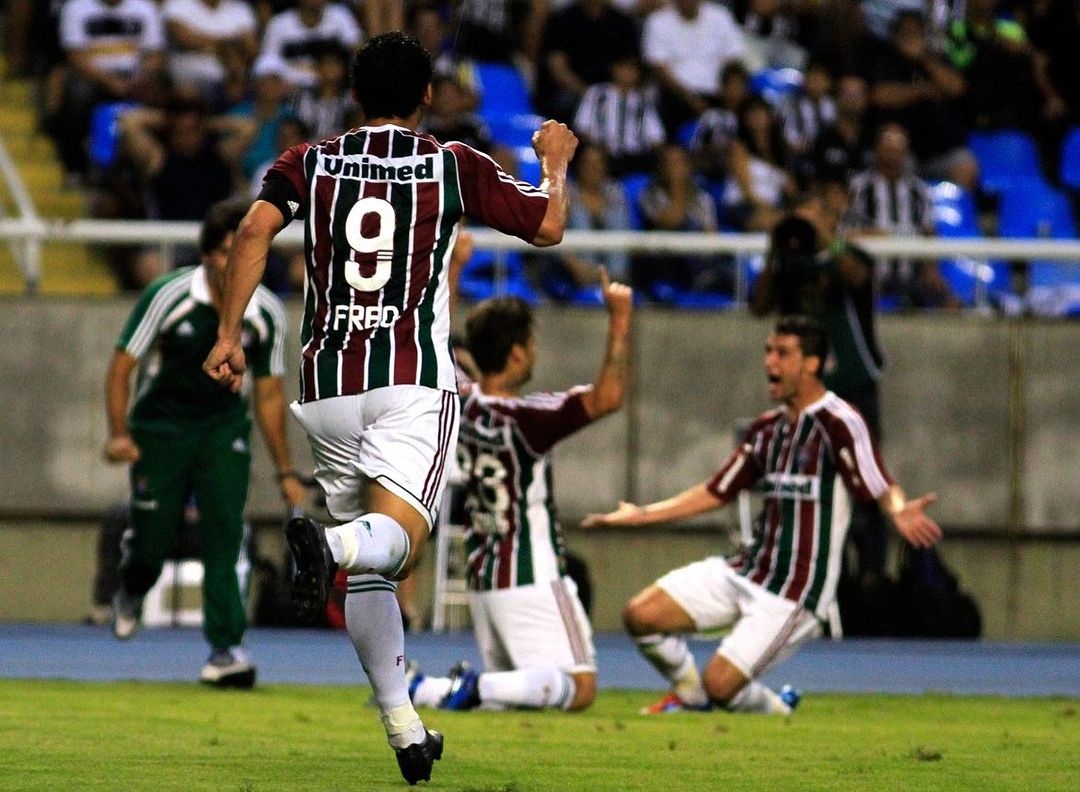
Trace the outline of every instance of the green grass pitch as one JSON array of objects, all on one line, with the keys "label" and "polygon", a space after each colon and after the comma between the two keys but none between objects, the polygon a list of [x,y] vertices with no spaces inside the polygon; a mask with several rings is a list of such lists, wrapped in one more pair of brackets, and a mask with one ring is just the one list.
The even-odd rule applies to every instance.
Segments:
[{"label": "green grass pitch", "polygon": [[[602,691],[593,709],[574,715],[557,712],[426,712],[426,723],[446,734],[446,752],[426,788],[472,792],[569,792],[573,790],[926,790],[1080,789],[1080,718],[1075,700],[941,696],[808,695],[793,718],[688,713],[644,718],[635,712],[656,697],[652,693]],[[0,680],[0,790],[385,790],[405,788],[365,688],[267,685],[250,692],[221,692],[189,684],[61,682]]]}]

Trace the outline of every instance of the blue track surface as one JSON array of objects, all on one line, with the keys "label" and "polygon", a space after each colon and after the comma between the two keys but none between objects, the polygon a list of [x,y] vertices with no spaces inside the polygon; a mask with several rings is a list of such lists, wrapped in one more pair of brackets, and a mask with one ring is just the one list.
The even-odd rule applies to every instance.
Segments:
[{"label": "blue track surface", "polygon": [[[765,681],[776,686],[788,681],[806,692],[873,692],[913,694],[925,691],[1013,696],[1080,696],[1080,644],[1016,644],[981,642],[850,640],[812,642],[767,675]],[[99,680],[194,681],[207,653],[200,631],[191,629],[146,629],[126,644],[116,641],[107,629],[98,627],[0,624],[0,677]],[[245,640],[257,663],[261,683],[366,684],[346,634],[323,630],[252,629]],[[662,680],[647,666],[624,635],[602,633],[595,638],[601,687],[662,690]],[[407,652],[429,672],[442,673],[461,658],[480,664],[470,632],[428,633],[407,636]],[[713,651],[714,643],[693,644],[699,664]]]}]

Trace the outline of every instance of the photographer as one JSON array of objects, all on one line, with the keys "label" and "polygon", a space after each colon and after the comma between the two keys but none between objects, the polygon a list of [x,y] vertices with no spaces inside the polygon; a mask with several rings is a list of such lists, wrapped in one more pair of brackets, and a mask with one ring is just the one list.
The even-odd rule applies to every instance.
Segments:
[{"label": "photographer", "polygon": [[[824,380],[827,387],[860,411],[876,441],[881,439],[878,382],[884,362],[875,333],[873,267],[870,255],[846,240],[838,229],[847,210],[845,191],[829,184],[801,202],[796,210],[783,218],[771,232],[765,267],[752,289],[750,307],[754,315],[779,314],[805,314],[820,320],[827,330],[831,352],[825,364]],[[850,533],[858,554],[857,584],[864,590],[875,586],[883,578],[887,537],[885,524],[875,505],[855,508]]]}]

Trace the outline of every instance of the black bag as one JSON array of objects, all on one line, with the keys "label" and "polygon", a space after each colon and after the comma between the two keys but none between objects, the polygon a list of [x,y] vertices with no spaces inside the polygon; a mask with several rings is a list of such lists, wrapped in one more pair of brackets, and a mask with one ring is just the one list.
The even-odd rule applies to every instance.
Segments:
[{"label": "black bag", "polygon": [[915,637],[954,638],[976,638],[980,636],[982,624],[979,609],[972,597],[960,590],[956,576],[944,563],[935,549],[916,549],[904,547],[898,584],[899,607],[898,612],[900,634]]}]

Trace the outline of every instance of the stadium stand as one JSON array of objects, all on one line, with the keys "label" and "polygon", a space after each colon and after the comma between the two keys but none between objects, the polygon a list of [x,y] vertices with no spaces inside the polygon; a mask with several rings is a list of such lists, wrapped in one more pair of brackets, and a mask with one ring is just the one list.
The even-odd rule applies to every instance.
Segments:
[{"label": "stadium stand", "polygon": [[979,162],[982,187],[989,193],[1000,194],[1008,190],[1014,180],[1031,176],[1039,172],[1040,168],[1037,146],[1033,138],[1025,132],[1014,130],[972,133],[968,141],[969,146]]},{"label": "stadium stand", "polygon": [[1080,191],[1080,127],[1073,127],[1067,134],[1062,147],[1060,179],[1064,186],[1075,191]]},{"label": "stadium stand", "polygon": [[[966,307],[972,307],[977,303],[980,290],[990,295],[1007,291],[1009,287],[1008,265],[1003,262],[978,260],[965,257],[940,261],[940,272],[961,304]],[[974,199],[969,193],[951,182],[940,182],[931,186],[935,229],[939,236],[946,238],[982,237]]]},{"label": "stadium stand", "polygon": [[[1054,239],[1076,239],[1077,231],[1072,206],[1067,196],[1047,183],[1039,175],[1015,180],[1009,190],[1002,195],[999,224],[1000,235],[1008,237],[1034,237]],[[1034,311],[1041,314],[1074,316],[1080,313],[1080,271],[1073,262],[1033,261],[1030,265],[1028,276],[1028,303]]]},{"label": "stadium stand", "polygon": [[478,111],[482,118],[490,124],[493,119],[516,114],[528,114],[533,112],[528,85],[519,70],[511,65],[500,63],[477,62],[475,65],[478,87],[481,93],[480,105]]},{"label": "stadium stand", "polygon": [[[47,218],[73,219],[85,217],[87,213],[86,196],[81,190],[65,188],[62,172],[51,142],[38,132],[35,104],[36,100],[32,81],[28,79],[7,79],[0,83],[0,133],[39,214]],[[106,266],[84,244],[51,244],[43,246],[42,261],[42,279],[38,286],[39,292],[45,294],[97,295],[111,294],[116,291],[115,283]],[[0,294],[17,294],[25,291],[26,285],[10,249],[0,245]],[[12,207],[5,205],[7,215],[13,214]]]}]

